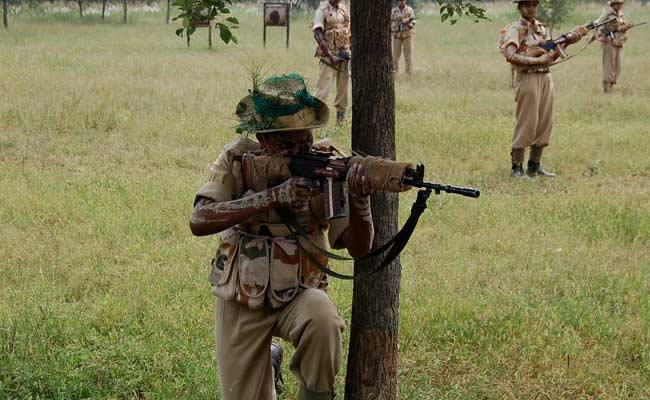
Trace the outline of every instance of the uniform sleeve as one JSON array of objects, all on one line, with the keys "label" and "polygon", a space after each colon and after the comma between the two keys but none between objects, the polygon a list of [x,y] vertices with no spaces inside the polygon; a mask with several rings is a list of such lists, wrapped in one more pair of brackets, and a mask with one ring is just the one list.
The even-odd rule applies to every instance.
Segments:
[{"label": "uniform sleeve", "polygon": [[312,29],[312,31],[314,31],[319,28],[323,30],[324,30],[325,22],[325,15],[323,10],[320,6],[316,11],[314,17]]},{"label": "uniform sleeve", "polygon": [[503,49],[507,48],[509,45],[514,44],[518,49],[520,44],[519,41],[519,35],[517,27],[514,25],[510,25],[507,29],[504,35],[503,40]]},{"label": "uniform sleeve", "polygon": [[199,190],[196,194],[194,204],[201,198],[207,198],[216,202],[231,201],[236,197],[235,188],[235,180],[232,169],[232,161],[227,151],[223,151],[219,156],[215,162],[210,166],[208,180]]}]

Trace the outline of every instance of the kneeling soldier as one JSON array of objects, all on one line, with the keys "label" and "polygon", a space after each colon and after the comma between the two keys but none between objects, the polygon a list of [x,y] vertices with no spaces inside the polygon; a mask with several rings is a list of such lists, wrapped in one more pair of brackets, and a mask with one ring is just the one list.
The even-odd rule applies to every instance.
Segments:
[{"label": "kneeling soldier", "polygon": [[336,374],[340,369],[342,348],[341,337],[344,325],[326,291],[329,279],[310,261],[314,259],[326,266],[327,258],[315,251],[309,255],[303,253],[297,242],[306,238],[296,237],[282,222],[277,210],[291,210],[311,241],[321,247],[347,248],[349,254],[356,257],[369,253],[373,239],[373,228],[370,210],[368,178],[362,167],[352,167],[347,178],[348,208],[347,217],[331,220],[325,219],[322,195],[313,193],[308,179],[294,177],[282,182],[271,182],[246,168],[246,157],[262,155],[292,156],[305,146],[315,146],[311,130],[326,125],[329,113],[326,104],[308,93],[303,79],[297,74],[270,78],[258,85],[238,104],[236,113],[242,123],[239,129],[256,135],[257,142],[243,137],[226,146],[210,169],[208,181],[196,194],[194,211],[190,223],[193,234],[198,236],[218,234],[220,242],[209,278],[216,301],[216,348],[222,399],[229,400],[254,399],[258,400],[275,399],[274,368],[271,349],[273,337],[281,337],[296,347],[289,365],[300,383],[299,399],[332,399]]}]

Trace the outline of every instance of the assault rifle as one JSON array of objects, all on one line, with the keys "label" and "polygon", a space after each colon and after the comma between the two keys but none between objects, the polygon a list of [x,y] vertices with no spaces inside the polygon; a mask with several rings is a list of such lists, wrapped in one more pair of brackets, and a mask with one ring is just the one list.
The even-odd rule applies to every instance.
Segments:
[{"label": "assault rifle", "polygon": [[408,242],[417,225],[419,218],[427,207],[427,200],[432,192],[438,194],[444,192],[476,198],[480,197],[480,190],[425,182],[423,165],[414,166],[409,163],[402,163],[379,158],[355,156],[351,157],[336,156],[330,151],[315,151],[307,144],[293,157],[261,156],[242,156],[242,170],[247,180],[251,174],[271,181],[277,179],[286,179],[292,176],[300,176],[314,181],[316,186],[323,194],[325,214],[328,219],[345,216],[346,197],[345,192],[345,183],[349,169],[358,162],[364,166],[370,187],[376,191],[391,192],[403,192],[415,187],[422,188],[418,192],[410,214],[400,231],[392,238],[367,255],[357,258],[357,260],[384,255],[381,264],[373,270],[362,274],[346,275],[333,271],[311,253],[316,252],[326,257],[338,260],[354,260],[332,253],[310,241],[307,235],[298,222],[295,215],[285,208],[275,209],[279,216],[292,233],[301,237],[309,244],[309,248],[304,247],[303,241],[299,240],[295,243],[316,267],[328,275],[342,279],[363,279],[371,276],[383,269],[400,254]]},{"label": "assault rifle", "polygon": [[[549,51],[558,50],[562,58],[566,58],[567,56],[565,49],[568,45],[578,42],[582,36],[579,34],[574,30],[547,41],[538,46],[533,48],[529,55],[532,56],[538,56]],[[616,20],[617,18],[613,17],[600,23],[592,22],[583,26],[589,31],[591,31]]]},{"label": "assault rifle", "polygon": [[[616,29],[611,31],[604,29],[600,32],[602,32],[603,36],[610,40],[614,40],[616,32],[617,33],[622,31],[618,29]],[[647,22],[639,22],[641,23],[637,23],[629,25],[625,25],[623,30],[622,33],[624,33],[633,28],[637,26],[639,26],[647,24]]]},{"label": "assault rifle", "polygon": [[371,189],[384,192],[403,192],[415,187],[419,188],[428,193],[426,197],[433,191],[437,194],[443,192],[475,198],[480,197],[480,191],[476,189],[424,182],[424,165],[413,166],[409,163],[403,163],[379,158],[355,156],[351,157],[341,157],[333,156],[331,152],[316,151],[305,145],[298,153],[291,157],[259,156],[247,157],[243,159],[244,169],[267,179],[286,179],[291,176],[303,177],[313,181],[316,189],[323,194],[326,218],[330,219],[344,217],[347,198],[345,191],[345,183],[349,169],[358,162],[364,166]]},{"label": "assault rifle", "polygon": [[400,19],[397,23],[397,33],[401,33],[407,31],[405,30],[409,29],[410,24],[415,20],[413,17],[410,17],[405,23],[403,19]]}]

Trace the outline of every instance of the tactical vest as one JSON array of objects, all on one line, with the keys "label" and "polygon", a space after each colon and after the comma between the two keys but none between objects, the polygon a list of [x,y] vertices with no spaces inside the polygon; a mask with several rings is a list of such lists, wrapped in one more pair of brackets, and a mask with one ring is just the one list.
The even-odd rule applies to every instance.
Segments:
[{"label": "tactical vest", "polygon": [[[306,288],[314,288],[326,290],[329,278],[314,265],[298,246],[295,238],[273,210],[220,233],[220,244],[216,255],[211,264],[211,272],[209,277],[214,295],[226,301],[235,301],[245,305],[252,309],[260,309],[267,303],[273,308],[281,308],[295,298],[297,294]],[[245,157],[262,154],[262,147],[231,148],[228,155],[232,160],[232,172],[241,198],[266,189],[274,185],[242,167]],[[311,209],[309,215],[298,216],[308,234],[311,241],[323,248],[328,248],[327,238],[324,232],[327,226],[316,218]],[[323,265],[327,265],[328,259],[319,253],[315,252],[311,255]],[[311,205],[323,200],[316,196],[311,199]],[[303,247],[309,248],[309,244],[302,241]]]}]

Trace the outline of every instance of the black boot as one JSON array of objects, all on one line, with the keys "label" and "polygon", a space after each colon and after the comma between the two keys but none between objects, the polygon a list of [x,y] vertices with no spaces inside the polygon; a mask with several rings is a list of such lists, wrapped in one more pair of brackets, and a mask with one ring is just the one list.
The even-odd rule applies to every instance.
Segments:
[{"label": "black boot", "polygon": [[541,164],[533,161],[528,161],[527,168],[527,175],[530,177],[540,176],[548,178],[555,178],[557,174],[551,173],[549,172],[544,169]]},{"label": "black boot", "polygon": [[523,178],[527,176],[524,173],[522,164],[518,163],[513,163],[512,166],[512,170],[511,175],[514,177],[519,178]]},{"label": "black boot", "polygon": [[345,111],[337,111],[336,114],[336,121],[337,125],[341,125],[344,124],[345,120]]},{"label": "black boot", "polygon": [[284,390],[284,383],[281,370],[281,366],[283,358],[283,351],[281,346],[275,342],[271,342],[271,356],[273,369],[275,389],[277,395],[281,394]]}]

